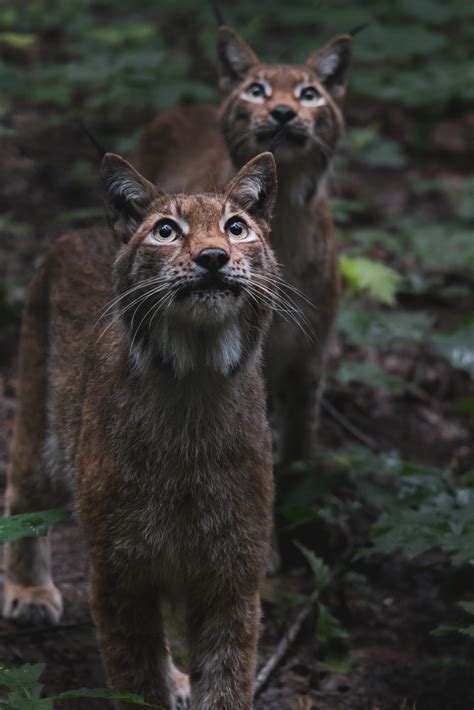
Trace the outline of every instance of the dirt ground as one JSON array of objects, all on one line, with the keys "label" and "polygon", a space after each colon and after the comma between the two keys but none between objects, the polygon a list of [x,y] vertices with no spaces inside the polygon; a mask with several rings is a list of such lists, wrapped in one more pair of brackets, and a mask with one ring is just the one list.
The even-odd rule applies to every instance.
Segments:
[{"label": "dirt ground", "polygon": [[[410,563],[395,556],[371,558],[358,567],[370,580],[370,597],[347,587],[335,593],[330,605],[349,633],[352,664],[347,674],[328,674],[321,666],[312,625],[308,623],[256,702],[255,708],[274,710],[468,710],[474,706],[473,643],[467,638],[435,638],[429,633],[447,610],[435,592],[445,563],[440,555],[439,564],[424,564],[423,559]],[[453,403],[474,391],[467,374],[453,369],[440,355],[407,346],[389,350],[384,357],[394,372],[404,373],[413,382],[413,389],[395,395],[361,386],[328,385],[326,400],[385,450],[396,449],[405,457],[440,466],[449,464],[462,471],[474,460],[473,417],[459,417]],[[0,180],[3,186],[0,207],[8,208],[22,228],[0,244],[1,280],[14,290],[14,300],[21,304],[35,261],[54,234],[62,228],[54,221],[60,211],[97,203],[93,185],[77,196],[70,184],[61,183],[61,169],[70,157],[82,157],[94,164],[95,156],[76,129],[42,130],[34,112],[15,116],[16,139],[1,139]],[[87,559],[74,520],[58,525],[53,532],[55,578],[65,598],[65,616],[59,628],[20,629],[0,619],[0,658],[13,663],[45,662],[44,679],[46,694],[82,687],[103,687],[105,682],[87,602]],[[369,168],[351,171],[339,183],[339,192],[369,200],[375,214],[388,208],[400,216],[409,207],[413,174]],[[0,331],[0,483],[3,491],[7,458],[7,444],[15,409],[18,321],[13,315]],[[290,559],[281,576],[269,582],[264,594],[261,661],[269,657],[297,611],[282,614],[281,597],[289,591],[306,591],[307,579],[303,570],[293,568]],[[474,306],[472,295],[457,302],[454,311],[451,303],[435,298],[427,306],[444,327],[457,324]],[[352,436],[327,411],[323,411],[321,446],[339,447],[352,441]],[[455,161],[425,162],[422,171],[435,177],[441,170],[466,174],[465,157],[459,154]],[[68,708],[104,708],[104,701],[69,701]],[[412,294],[403,301],[407,310],[419,307]],[[336,359],[345,354],[341,341],[335,351]],[[437,209],[426,200],[418,209]],[[457,663],[442,663],[443,658],[455,658]]]}]

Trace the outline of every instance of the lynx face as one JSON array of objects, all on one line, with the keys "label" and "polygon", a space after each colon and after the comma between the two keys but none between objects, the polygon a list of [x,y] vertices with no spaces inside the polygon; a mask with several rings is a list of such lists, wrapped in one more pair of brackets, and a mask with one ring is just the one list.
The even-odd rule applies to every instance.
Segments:
[{"label": "lynx face", "polygon": [[181,377],[199,366],[208,366],[227,375],[252,352],[269,323],[273,304],[272,278],[276,273],[275,261],[266,240],[268,225],[276,193],[276,178],[273,157],[267,153],[256,158],[241,170],[228,187],[224,195],[167,195],[140,176],[127,162],[117,156],[108,155],[104,158],[103,177],[107,207],[115,234],[124,242],[115,264],[115,280],[117,311],[125,326],[130,340],[131,351],[137,363],[156,359]]},{"label": "lynx face", "polygon": [[221,68],[220,86],[225,96],[221,114],[224,135],[234,161],[239,165],[263,149],[285,125],[284,137],[276,153],[278,163],[290,164],[310,160],[313,167],[324,170],[332,156],[343,126],[341,113],[338,104],[345,92],[344,81],[351,54],[351,38],[347,35],[337,37],[312,55],[304,65],[263,64],[245,42],[225,26],[220,32],[219,53]]}]

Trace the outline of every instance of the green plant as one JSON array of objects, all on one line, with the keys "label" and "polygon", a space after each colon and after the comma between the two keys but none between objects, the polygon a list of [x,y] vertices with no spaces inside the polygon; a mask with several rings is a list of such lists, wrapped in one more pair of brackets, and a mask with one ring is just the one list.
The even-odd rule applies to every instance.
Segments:
[{"label": "green plant", "polygon": [[367,307],[355,300],[343,299],[339,307],[338,326],[350,342],[361,347],[383,349],[402,341],[426,342],[433,324],[433,318],[427,313],[420,311],[410,313],[398,311],[386,311],[376,310],[371,307]]},{"label": "green plant", "polygon": [[365,257],[350,257],[342,254],[339,259],[341,271],[351,293],[357,293],[361,291],[367,291],[372,298],[386,305],[394,305],[396,292],[402,278],[392,269],[380,263]]},{"label": "green plant", "polygon": [[46,534],[49,527],[58,522],[66,517],[67,513],[64,509],[54,509],[50,510],[31,513],[21,514],[0,518],[0,543],[10,542],[25,537],[31,537],[42,536]]},{"label": "green plant", "polygon": [[467,371],[474,379],[474,318],[468,318],[456,329],[448,333],[438,333],[433,336],[432,340],[434,344],[446,357],[451,362],[452,366]]},{"label": "green plant", "polygon": [[331,572],[325,562],[312,551],[299,542],[294,543],[300,551],[311,569],[314,588],[318,593],[315,612],[316,616],[315,632],[317,641],[323,655],[324,660],[319,663],[320,667],[329,671],[341,673],[350,670],[350,660],[347,648],[348,634],[342,627],[339,621],[330,611],[327,605],[323,600],[331,586]]},{"label": "green plant", "polygon": [[385,389],[394,392],[398,392],[409,387],[409,383],[401,378],[389,373],[382,367],[370,362],[356,362],[345,360],[340,365],[334,373],[334,377],[339,383],[344,384],[361,383],[371,387]]},{"label": "green plant", "polygon": [[20,667],[13,667],[0,662],[0,685],[8,689],[9,693],[6,699],[0,701],[0,708],[7,710],[53,710],[57,703],[71,699],[88,698],[125,701],[131,704],[154,707],[144,702],[143,698],[133,694],[107,689],[79,689],[62,693],[46,698],[41,698],[42,685],[40,678],[44,670],[44,664],[25,664]]},{"label": "green plant", "polygon": [[[376,486],[378,477],[382,477],[380,483],[391,495],[385,494],[383,508],[369,532],[370,546],[358,551],[358,558],[378,553],[389,554],[401,551],[407,558],[413,558],[437,548],[443,551],[451,568],[474,565],[474,471],[455,476],[451,471],[403,461],[398,457],[393,457],[388,461],[383,457],[370,454],[362,467],[365,476],[367,462],[374,473],[371,475]],[[443,623],[434,630],[435,635],[451,632],[457,632],[474,637],[474,601],[461,601],[457,604],[463,609],[467,621],[458,623]],[[365,458],[364,452],[360,452],[359,457]]]}]

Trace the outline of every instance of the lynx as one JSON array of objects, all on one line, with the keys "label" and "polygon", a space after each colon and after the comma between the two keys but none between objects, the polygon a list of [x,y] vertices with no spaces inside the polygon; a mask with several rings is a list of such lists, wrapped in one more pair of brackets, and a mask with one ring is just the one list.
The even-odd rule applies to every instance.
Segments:
[{"label": "lynx", "polygon": [[235,171],[280,133],[281,141],[275,153],[279,185],[278,196],[271,226],[271,242],[285,281],[281,285],[293,303],[293,307],[275,317],[267,345],[265,371],[277,446],[276,459],[312,458],[315,452],[319,418],[319,393],[338,301],[339,282],[333,224],[329,207],[326,179],[334,151],[343,129],[341,103],[345,93],[345,79],[351,56],[351,35],[337,36],[299,65],[262,63],[249,46],[228,27],[221,27],[218,48],[222,102],[219,110],[206,106],[192,107],[163,113],[145,131],[136,150],[135,159],[143,173],[169,188],[192,192],[223,185]]},{"label": "lynx", "polygon": [[[259,620],[259,591],[268,553],[273,492],[271,438],[266,412],[261,360],[263,343],[276,300],[269,285],[277,276],[277,267],[267,239],[276,190],[276,167],[271,153],[261,154],[244,166],[222,194],[170,195],[147,181],[123,159],[108,153],[103,160],[102,178],[107,215],[115,238],[105,239],[100,229],[72,232],[55,242],[32,284],[22,326],[20,365],[20,403],[12,440],[7,496],[10,515],[64,504],[74,486],[74,497],[91,564],[91,606],[110,686],[139,694],[160,708],[185,707],[188,678],[173,666],[163,630],[162,600],[184,605],[189,645],[190,707],[196,710],[247,710],[251,709]],[[4,616],[24,622],[41,621],[58,622],[62,608],[61,596],[52,579],[49,540],[28,538],[7,545]]]}]

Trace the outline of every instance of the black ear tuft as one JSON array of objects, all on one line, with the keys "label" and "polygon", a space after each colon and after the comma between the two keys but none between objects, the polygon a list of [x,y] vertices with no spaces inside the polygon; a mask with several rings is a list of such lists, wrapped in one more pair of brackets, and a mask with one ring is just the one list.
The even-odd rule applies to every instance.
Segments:
[{"label": "black ear tuft", "polygon": [[270,221],[277,194],[277,178],[275,161],[273,156],[269,151],[258,155],[242,167],[228,187],[226,193],[226,198],[235,202],[256,219],[262,219]]},{"label": "black ear tuft", "polygon": [[348,35],[341,35],[331,40],[319,50],[310,57],[307,62],[317,74],[322,84],[334,98],[342,98],[345,93],[345,87],[346,75],[351,62],[352,48],[352,37]]},{"label": "black ear tuft", "polygon": [[363,31],[369,27],[371,23],[364,23],[359,25],[358,25],[351,30],[350,30],[348,34],[352,37],[353,37],[362,31]]},{"label": "black ear tuft", "polygon": [[251,48],[233,30],[226,26],[222,26],[219,30],[218,48],[218,55],[220,71],[220,79],[219,83],[222,91],[227,92],[231,91],[235,85],[241,82],[245,77],[250,68],[259,62],[258,58]]},{"label": "black ear tuft", "polygon": [[99,157],[102,160],[107,152],[108,152],[102,143],[97,136],[85,123],[81,118],[78,121],[79,126],[84,133],[92,144],[96,150]]},{"label": "black ear tuft", "polygon": [[213,4],[212,2],[212,9],[214,17],[218,26],[219,27],[220,27],[226,24],[225,23],[223,15],[220,7],[218,3],[214,2]]},{"label": "black ear tuft", "polygon": [[101,169],[101,177],[105,206],[110,223],[115,234],[124,241],[128,240],[136,230],[143,219],[152,200],[159,195],[159,190],[142,176],[125,160],[119,156],[111,153],[106,153],[103,159]]}]

